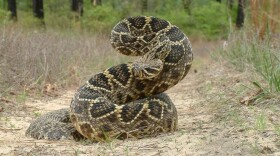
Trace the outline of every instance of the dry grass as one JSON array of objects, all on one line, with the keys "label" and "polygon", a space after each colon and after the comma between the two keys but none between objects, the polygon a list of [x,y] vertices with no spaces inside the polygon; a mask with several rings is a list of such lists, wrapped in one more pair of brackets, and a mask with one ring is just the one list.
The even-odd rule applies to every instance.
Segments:
[{"label": "dry grass", "polygon": [[54,87],[67,87],[79,84],[82,79],[83,83],[91,75],[102,69],[105,69],[120,62],[124,62],[127,57],[123,57],[114,52],[110,45],[109,36],[103,35],[95,35],[95,36],[76,34],[67,35],[50,32],[37,31],[25,32],[11,28],[9,29],[0,29],[1,38],[0,43],[0,97],[11,92],[16,93],[34,90],[42,92]]},{"label": "dry grass", "polygon": [[257,31],[260,39],[264,39],[266,34],[269,33],[275,34],[273,33],[275,33],[277,29],[277,25],[279,25],[280,21],[280,2],[277,0],[250,0],[251,18],[255,31]]},{"label": "dry grass", "polygon": [[260,77],[260,79],[254,80],[257,82],[251,81],[255,83],[255,85],[266,94],[279,94],[280,90],[280,52],[279,54],[280,48],[279,43],[280,39],[277,35],[277,33],[273,34],[268,33],[265,37],[260,39],[260,36],[255,34],[254,28],[249,26],[244,28],[241,30],[232,32],[234,33],[229,34],[228,41],[224,42],[224,45],[222,49],[215,55],[222,60],[226,60],[231,63],[239,70],[244,72],[248,72],[248,71],[252,72]]}]

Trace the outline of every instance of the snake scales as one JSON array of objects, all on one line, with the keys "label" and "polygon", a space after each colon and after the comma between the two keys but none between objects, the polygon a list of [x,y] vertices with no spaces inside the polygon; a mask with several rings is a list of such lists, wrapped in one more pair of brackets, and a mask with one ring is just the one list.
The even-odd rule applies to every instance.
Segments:
[{"label": "snake scales", "polygon": [[84,137],[94,141],[103,141],[109,138],[118,138],[123,139],[132,137],[135,138],[141,138],[147,136],[153,136],[159,133],[174,132],[177,127],[177,112],[175,106],[167,95],[163,92],[175,85],[186,76],[190,68],[193,57],[191,45],[185,34],[169,22],[159,18],[146,16],[128,17],[120,22],[113,28],[111,35],[111,42],[113,47],[119,52],[126,55],[142,56],[132,63],[122,64],[115,66],[95,75],[79,88],[73,98],[69,109],[63,109],[51,112],[44,115],[32,122],[25,134],[37,139],[57,139],[80,138]]}]

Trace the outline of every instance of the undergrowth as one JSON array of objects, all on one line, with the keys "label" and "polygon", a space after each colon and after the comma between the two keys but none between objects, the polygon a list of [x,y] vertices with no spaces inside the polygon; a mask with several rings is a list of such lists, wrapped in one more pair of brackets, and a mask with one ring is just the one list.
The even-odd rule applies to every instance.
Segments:
[{"label": "undergrowth", "polygon": [[81,85],[86,80],[97,72],[101,71],[113,65],[117,65],[121,62],[127,62],[130,57],[122,56],[113,50],[110,45],[109,36],[103,35],[90,36],[86,34],[79,34],[65,35],[53,32],[37,31],[24,32],[19,29],[9,28],[4,29],[0,29],[0,52],[0,98],[8,93],[16,94],[25,96],[32,91],[38,92],[43,92],[51,88],[68,87]]},{"label": "undergrowth", "polygon": [[254,33],[247,30],[241,30],[235,32],[230,35],[228,41],[224,43],[224,48],[219,51],[218,54],[227,60],[235,66],[239,70],[245,72],[249,71],[258,75],[264,80],[265,84],[257,81],[253,83],[265,92],[263,93],[272,94],[280,94],[280,51],[279,40],[277,37],[276,39],[268,36],[262,40],[257,37]]}]

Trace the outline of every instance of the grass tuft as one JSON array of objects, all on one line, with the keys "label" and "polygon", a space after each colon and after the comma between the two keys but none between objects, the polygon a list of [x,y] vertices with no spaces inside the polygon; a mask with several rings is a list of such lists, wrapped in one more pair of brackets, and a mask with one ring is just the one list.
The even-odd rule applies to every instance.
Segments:
[{"label": "grass tuft", "polygon": [[266,127],[267,124],[265,115],[262,113],[261,114],[257,116],[256,121],[256,127],[258,130],[263,131],[267,128]]},{"label": "grass tuft", "polygon": [[258,36],[253,34],[254,33],[244,30],[243,32],[242,30],[239,32],[235,32],[235,34],[230,36],[228,42],[225,42],[224,47],[218,53],[222,58],[227,60],[235,66],[238,70],[246,72],[247,71],[258,74],[265,82],[264,86],[260,86],[264,83],[255,82],[263,89],[265,89],[264,92],[270,94],[276,93],[280,93],[280,47],[275,39],[268,37],[263,40],[258,39]]}]

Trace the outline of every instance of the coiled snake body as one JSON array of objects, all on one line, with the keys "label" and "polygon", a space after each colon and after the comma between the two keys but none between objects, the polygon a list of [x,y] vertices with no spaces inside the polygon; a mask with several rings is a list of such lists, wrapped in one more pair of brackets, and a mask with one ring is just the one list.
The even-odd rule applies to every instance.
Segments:
[{"label": "coiled snake body", "polygon": [[186,76],[190,68],[193,57],[191,46],[189,41],[185,34],[169,22],[159,18],[142,16],[127,18],[118,23],[113,29],[111,33],[111,42],[113,47],[119,52],[126,55],[142,56],[132,63],[117,65],[95,75],[87,81],[88,82],[78,89],[70,105],[70,110],[64,109],[48,113],[35,120],[26,131],[26,135],[39,139],[60,139],[72,137],[76,138],[83,137],[96,141],[103,141],[109,138],[119,138],[121,139],[130,137],[139,138],[156,135],[155,134],[175,131],[177,127],[177,112],[174,105],[167,95],[163,92],[175,85]]}]

